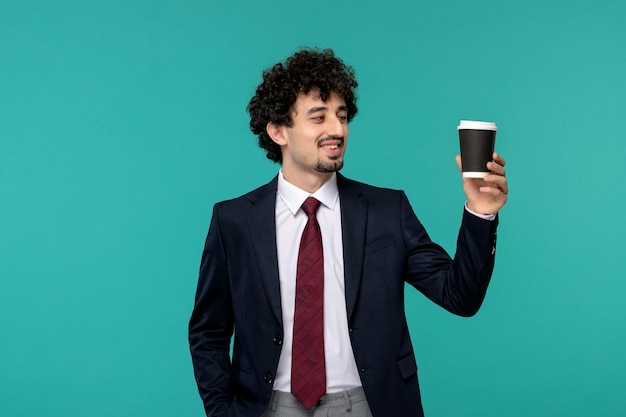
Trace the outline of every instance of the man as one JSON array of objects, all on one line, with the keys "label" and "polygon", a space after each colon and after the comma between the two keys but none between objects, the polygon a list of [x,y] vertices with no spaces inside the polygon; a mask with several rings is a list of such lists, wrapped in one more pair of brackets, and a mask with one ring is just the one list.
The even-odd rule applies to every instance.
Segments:
[{"label": "man", "polygon": [[[498,210],[506,203],[508,191],[503,159],[495,153],[485,180],[463,179],[467,199],[454,260],[431,240],[413,212],[403,192],[378,188],[352,181],[337,173],[342,167],[348,136],[348,124],[357,113],[355,90],[357,86],[353,70],[336,57],[331,50],[302,50],[263,73],[263,79],[248,107],[252,128],[268,158],[283,165],[273,181],[239,198],[215,205],[202,259],[195,305],[190,322],[189,335],[195,374],[207,416],[364,416],[387,417],[423,416],[415,359],[404,312],[404,282],[408,282],[437,304],[458,315],[470,316],[476,313],[483,301],[493,268]],[[231,362],[230,341],[235,331]]]}]

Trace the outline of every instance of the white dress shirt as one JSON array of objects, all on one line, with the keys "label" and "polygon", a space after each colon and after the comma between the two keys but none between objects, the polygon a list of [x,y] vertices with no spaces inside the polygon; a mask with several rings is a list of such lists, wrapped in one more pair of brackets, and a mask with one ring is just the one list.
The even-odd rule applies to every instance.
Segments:
[{"label": "white dress shirt", "polygon": [[324,261],[324,346],[326,366],[327,393],[334,393],[362,386],[356,365],[349,336],[345,296],[343,252],[340,203],[337,185],[336,174],[312,195],[286,181],[280,171],[278,181],[278,190],[276,200],[276,236],[284,337],[281,354],[273,387],[276,391],[291,392],[291,376],[293,325],[295,298],[297,261],[301,236],[307,221],[307,217],[300,207],[308,197],[312,196],[321,202],[316,216],[321,230]]}]

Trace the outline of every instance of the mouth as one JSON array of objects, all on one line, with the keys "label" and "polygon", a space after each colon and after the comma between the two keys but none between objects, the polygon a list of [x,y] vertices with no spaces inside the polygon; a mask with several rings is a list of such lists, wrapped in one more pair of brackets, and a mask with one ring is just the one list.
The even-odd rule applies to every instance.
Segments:
[{"label": "mouth", "polygon": [[343,143],[343,139],[341,138],[328,138],[324,139],[321,139],[318,143],[318,147],[327,151],[330,153],[334,153],[340,149],[342,147]]}]

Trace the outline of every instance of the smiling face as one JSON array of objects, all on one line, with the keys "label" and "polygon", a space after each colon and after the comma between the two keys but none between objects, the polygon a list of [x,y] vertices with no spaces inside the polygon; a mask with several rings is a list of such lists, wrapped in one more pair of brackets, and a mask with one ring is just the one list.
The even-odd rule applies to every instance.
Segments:
[{"label": "smiling face", "polygon": [[268,124],[267,130],[271,138],[281,146],[284,178],[291,183],[312,193],[331,177],[333,172],[340,170],[343,166],[343,159],[348,136],[347,108],[344,99],[335,92],[330,93],[326,101],[322,100],[319,90],[311,90],[308,94],[300,93],[294,105],[292,113],[292,126]]}]

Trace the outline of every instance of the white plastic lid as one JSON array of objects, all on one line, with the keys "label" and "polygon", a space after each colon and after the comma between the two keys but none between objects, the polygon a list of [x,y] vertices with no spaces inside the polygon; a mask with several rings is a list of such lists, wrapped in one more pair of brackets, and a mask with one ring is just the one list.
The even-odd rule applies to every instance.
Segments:
[{"label": "white plastic lid", "polygon": [[456,128],[459,130],[467,129],[482,130],[490,130],[497,131],[497,127],[494,122],[476,121],[465,120],[461,120],[459,126]]}]

